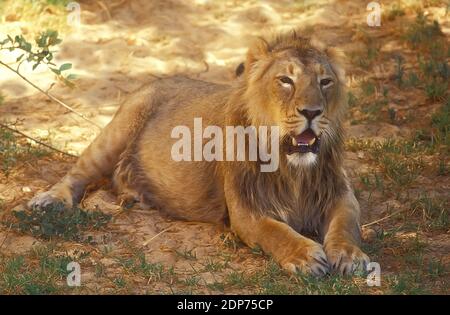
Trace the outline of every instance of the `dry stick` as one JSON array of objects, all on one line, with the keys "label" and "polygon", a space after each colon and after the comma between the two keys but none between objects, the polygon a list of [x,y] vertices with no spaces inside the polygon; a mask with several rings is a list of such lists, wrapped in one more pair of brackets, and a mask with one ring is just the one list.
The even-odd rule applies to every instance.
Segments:
[{"label": "dry stick", "polygon": [[71,107],[60,100],[53,96],[36,85],[21,74],[17,71],[4,62],[0,61],[0,64],[4,66],[10,70],[15,73],[25,81],[39,91],[45,95],[50,99],[67,109],[80,117],[86,121],[94,125],[100,129],[102,129],[102,127],[89,119],[84,115],[83,114],[78,112]]},{"label": "dry stick", "polygon": [[403,210],[399,210],[375,221],[371,222],[367,224],[362,225],[363,228],[376,224],[385,220],[391,217],[404,211],[406,211],[406,209],[401,209]]},{"label": "dry stick", "polygon": [[41,145],[55,151],[68,156],[77,158],[78,156],[72,154],[58,149],[50,145],[29,136],[18,130],[14,128],[12,128],[2,123],[0,123],[0,127],[4,128],[16,133]]},{"label": "dry stick", "polygon": [[141,245],[143,246],[147,246],[149,243],[162,234],[173,228],[175,226],[171,226],[161,231],[152,237],[148,240],[147,240]]}]

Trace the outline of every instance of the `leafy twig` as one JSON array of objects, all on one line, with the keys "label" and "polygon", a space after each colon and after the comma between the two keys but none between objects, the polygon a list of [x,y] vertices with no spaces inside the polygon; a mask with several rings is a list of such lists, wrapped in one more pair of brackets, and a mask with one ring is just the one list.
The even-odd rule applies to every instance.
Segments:
[{"label": "leafy twig", "polygon": [[62,41],[58,36],[58,32],[50,30],[45,31],[47,32],[42,32],[35,40],[37,48],[36,48],[21,35],[14,38],[8,35],[6,39],[0,41],[0,50],[6,50],[10,51],[19,50],[23,52],[16,60],[18,64],[16,69],[1,60],[0,65],[4,66],[17,75],[26,82],[45,95],[50,99],[90,123],[101,129],[99,125],[89,119],[83,114],[78,112],[62,101],[50,94],[49,93],[49,89],[45,91],[29,80],[20,73],[20,67],[24,61],[33,63],[33,71],[41,64],[44,64],[53,72],[57,75],[58,79],[62,80],[67,86],[73,86],[72,80],[75,76],[71,74],[65,77],[61,73],[68,70],[73,66],[69,63],[65,63],[58,67],[52,62],[53,58],[53,52],[50,47],[60,44]]},{"label": "leafy twig", "polygon": [[83,119],[88,122],[94,125],[100,129],[102,129],[102,127],[96,123],[89,119],[83,114],[78,112],[74,109],[57,98],[42,89],[29,80],[10,66],[4,62],[0,61],[0,64],[4,66],[15,73],[25,81],[39,91],[45,95],[50,99],[67,109]]}]

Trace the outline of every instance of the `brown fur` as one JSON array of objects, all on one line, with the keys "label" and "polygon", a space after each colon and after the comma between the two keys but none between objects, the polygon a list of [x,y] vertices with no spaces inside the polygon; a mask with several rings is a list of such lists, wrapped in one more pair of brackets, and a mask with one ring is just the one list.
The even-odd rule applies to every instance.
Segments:
[{"label": "brown fur", "polygon": [[[277,38],[269,43],[260,38],[249,51],[242,75],[232,86],[220,85],[179,77],[157,80],[148,87],[130,98],[120,109],[112,121],[86,150],[70,172],[48,192],[37,196],[30,202],[30,206],[40,206],[60,200],[70,205],[79,201],[80,194],[88,183],[102,176],[111,175],[119,195],[149,203],[176,217],[188,220],[221,222],[229,217],[232,230],[249,246],[259,245],[289,271],[299,271],[321,275],[331,268],[342,273],[350,273],[359,265],[369,260],[359,248],[359,207],[342,169],[343,151],[343,137],[342,122],[345,109],[344,74],[339,65],[340,55],[336,51],[292,33]],[[187,125],[192,131],[194,117],[202,117],[203,125],[230,126],[279,126],[281,130],[281,143],[288,141],[290,136],[301,132],[306,124],[305,118],[298,113],[303,109],[314,109],[318,107],[324,112],[314,121],[314,131],[322,135],[320,151],[314,163],[309,163],[305,156],[295,155],[288,157],[280,147],[280,168],[274,172],[264,173],[259,170],[260,162],[207,162],[203,161],[175,162],[170,154],[174,140],[169,137],[174,126]],[[323,74],[333,79],[333,88],[322,89],[317,82]],[[287,87],[279,81],[278,75],[289,75],[294,79],[293,87]],[[315,234],[324,242],[324,246],[300,233],[307,235]]]}]

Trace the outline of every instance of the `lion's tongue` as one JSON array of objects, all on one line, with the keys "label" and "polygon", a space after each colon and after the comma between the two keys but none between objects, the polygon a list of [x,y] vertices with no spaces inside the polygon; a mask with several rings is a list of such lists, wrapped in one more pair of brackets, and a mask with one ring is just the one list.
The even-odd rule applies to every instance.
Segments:
[{"label": "lion's tongue", "polygon": [[296,141],[299,145],[311,145],[315,143],[316,137],[315,133],[309,128],[303,132],[295,137]]}]

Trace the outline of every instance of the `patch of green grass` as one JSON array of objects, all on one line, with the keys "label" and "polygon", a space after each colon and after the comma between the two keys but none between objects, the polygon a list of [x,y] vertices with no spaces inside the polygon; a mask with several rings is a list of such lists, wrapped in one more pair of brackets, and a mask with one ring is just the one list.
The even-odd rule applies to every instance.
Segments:
[{"label": "patch of green grass", "polygon": [[430,294],[430,291],[426,288],[421,272],[409,270],[393,276],[390,276],[387,280],[389,284],[389,293],[399,295],[419,295]]},{"label": "patch of green grass", "polygon": [[433,81],[428,83],[425,86],[425,91],[428,98],[435,101],[442,100],[445,96],[447,92],[448,88],[448,82]]},{"label": "patch of green grass", "polygon": [[0,256],[0,293],[5,294],[53,294],[63,292],[70,288],[65,283],[67,275],[71,272],[67,270],[67,266],[70,262],[82,259],[79,257],[73,257],[66,254],[58,254],[50,247],[36,247],[28,255],[17,255],[12,257]]},{"label": "patch of green grass", "polygon": [[384,156],[381,161],[381,165],[383,173],[393,182],[399,186],[407,186],[411,184],[421,173],[424,167],[423,161],[419,160],[410,159],[400,160],[396,158],[388,156]]},{"label": "patch of green grass", "polygon": [[105,226],[111,220],[112,216],[98,211],[88,211],[75,207],[71,209],[65,207],[62,203],[45,206],[41,209],[33,209],[29,210],[13,211],[16,222],[5,222],[4,224],[20,232],[30,234],[34,236],[48,240],[54,237],[60,237],[66,240],[73,240],[82,241],[82,232],[89,229],[99,229]]},{"label": "patch of green grass", "polygon": [[415,214],[421,217],[423,221],[427,228],[435,230],[442,230],[446,231],[450,226],[449,207],[449,203],[447,199],[432,198],[426,195],[423,195],[411,203],[411,214],[414,215]]},{"label": "patch of green grass", "polygon": [[402,231],[404,227],[398,226],[394,228],[377,234],[376,238],[369,243],[363,243],[362,249],[368,254],[372,261],[379,261],[385,259],[387,253],[397,253],[390,258],[396,261],[390,263],[399,267],[398,271],[385,271],[382,264],[382,284],[384,292],[390,294],[429,294],[434,289],[439,292],[445,289],[445,284],[443,284],[447,270],[441,261],[432,258],[428,259],[425,250],[428,246],[417,233],[414,237],[404,238]]},{"label": "patch of green grass", "polygon": [[[376,164],[380,171],[375,174],[381,174],[386,177],[394,184],[398,187],[409,186],[421,174],[425,166],[421,158],[421,156],[427,148],[424,144],[414,141],[394,140],[390,139],[380,142],[376,142],[368,140],[354,139],[350,139],[347,143],[347,148],[351,151],[356,152],[362,150],[368,153],[368,157]],[[375,175],[375,184],[382,192],[385,186],[380,176],[378,179]],[[361,179],[366,186],[372,185],[367,175],[363,175],[366,177]]]},{"label": "patch of green grass", "polygon": [[295,276],[289,275],[282,270],[276,262],[270,260],[265,269],[249,274],[242,272],[235,271],[229,274],[225,280],[226,287],[231,286],[236,288],[243,289],[253,294],[276,295],[299,294],[358,294],[363,293],[361,289],[351,278],[347,278],[336,275],[331,275],[321,278],[299,274]]},{"label": "patch of green grass", "polygon": [[433,279],[441,279],[447,276],[448,274],[448,267],[440,260],[432,259],[432,260],[428,262],[427,268],[427,272],[429,276]]},{"label": "patch of green grass", "polygon": [[250,282],[248,277],[246,276],[244,272],[234,271],[229,274],[228,274],[226,278],[226,282],[227,284],[237,288],[242,289],[246,287],[247,286],[251,285],[251,282]]},{"label": "patch of green grass", "polygon": [[430,294],[432,288],[443,289],[438,287],[442,276],[446,274],[446,269],[442,262],[432,258],[430,260],[425,253],[426,244],[416,233],[416,236],[401,243],[401,248],[404,254],[400,254],[398,258],[401,262],[402,266],[402,271],[395,275],[388,277],[387,281],[390,287],[390,293],[397,294]]},{"label": "patch of green grass", "polygon": [[423,12],[419,11],[416,18],[414,23],[410,24],[406,32],[405,37],[408,42],[415,48],[421,45],[430,45],[430,43],[443,35],[438,22],[436,21],[430,22]]},{"label": "patch of green grass", "polygon": [[410,73],[410,77],[407,80],[406,85],[423,89],[429,100],[436,101],[446,100],[448,92],[448,82],[450,75],[450,68],[448,61],[450,50],[448,43],[445,39],[437,21],[430,22],[426,16],[421,12],[419,12],[414,23],[409,26],[405,35],[405,40],[416,50],[421,52],[418,55],[418,61],[420,74]]},{"label": "patch of green grass", "polygon": [[133,256],[126,258],[119,258],[117,259],[123,268],[132,273],[146,278],[155,281],[163,281],[168,280],[172,278],[174,274],[173,268],[166,268],[160,263],[154,263],[148,262],[143,251],[135,250]]},{"label": "patch of green grass", "polygon": [[384,193],[385,187],[385,185],[382,176],[376,172],[371,172],[373,173],[364,173],[360,174],[360,180],[367,190],[371,191],[375,189],[381,192],[382,193]]}]

